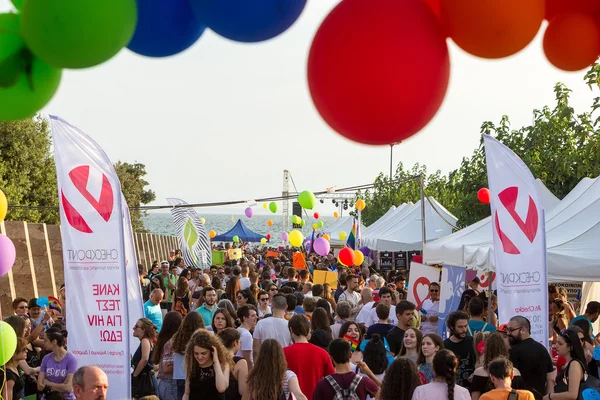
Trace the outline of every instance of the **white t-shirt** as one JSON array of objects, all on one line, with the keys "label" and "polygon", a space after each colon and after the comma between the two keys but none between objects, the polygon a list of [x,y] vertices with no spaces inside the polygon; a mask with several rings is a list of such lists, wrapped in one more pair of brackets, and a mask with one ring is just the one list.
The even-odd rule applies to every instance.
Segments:
[{"label": "white t-shirt", "polygon": [[240,284],[241,290],[243,290],[249,288],[251,285],[250,279],[246,277],[242,277],[241,279],[240,277]]},{"label": "white t-shirt", "polygon": [[269,305],[266,312],[262,312],[260,308],[257,308],[258,313],[258,317],[261,318],[265,316],[263,315],[270,314],[271,314],[271,309]]},{"label": "white t-shirt", "polygon": [[[429,299],[428,299],[423,302],[422,309],[426,311],[426,317],[438,316],[439,312],[439,301],[433,302]],[[423,335],[430,333],[437,333],[438,327],[438,323],[436,322],[423,321],[421,324],[421,330]],[[422,315],[424,313],[419,313]]]},{"label": "white t-shirt", "polygon": [[241,333],[240,341],[241,347],[236,356],[243,357],[242,351],[250,351],[250,358],[253,363],[253,356],[252,352],[253,348],[253,339],[252,335],[248,329],[242,327],[238,327],[237,330]]},{"label": "white t-shirt", "polygon": [[[367,321],[364,326],[368,327],[375,324],[379,322],[379,319],[376,313],[376,306],[371,308]],[[397,325],[397,321],[395,305],[390,306],[390,313],[388,319],[388,323],[393,325]]]},{"label": "white t-shirt", "polygon": [[288,327],[288,320],[281,318],[271,317],[259,320],[254,331],[254,339],[259,339],[263,341],[270,338],[276,340],[284,347],[291,345],[292,341]]},{"label": "white t-shirt", "polygon": [[346,291],[345,291],[339,296],[338,301],[338,303],[342,301],[348,301],[354,308],[360,302],[361,298],[360,299],[360,294],[356,292],[352,292],[352,294],[350,294]]},{"label": "white t-shirt", "polygon": [[[429,400],[431,399],[444,400],[448,399],[447,383],[437,382],[432,382],[425,385],[418,386],[413,393],[412,400]],[[454,400],[470,400],[471,397],[467,389],[458,385],[454,385]]]},{"label": "white t-shirt", "polygon": [[367,323],[369,319],[369,314],[375,303],[376,302],[372,301],[363,306],[356,318],[356,322],[359,323],[367,324]]}]

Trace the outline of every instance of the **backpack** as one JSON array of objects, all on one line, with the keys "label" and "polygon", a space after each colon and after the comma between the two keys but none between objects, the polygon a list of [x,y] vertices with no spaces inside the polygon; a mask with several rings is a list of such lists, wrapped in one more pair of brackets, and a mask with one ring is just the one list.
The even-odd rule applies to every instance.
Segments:
[{"label": "backpack", "polygon": [[519,396],[518,392],[514,389],[511,389],[511,391],[508,396],[507,399],[508,400],[518,400]]},{"label": "backpack", "polygon": [[361,375],[356,374],[353,379],[350,385],[347,389],[342,389],[335,379],[330,375],[326,376],[326,380],[331,386],[335,392],[335,397],[334,395],[333,400],[360,400],[359,396],[357,395],[356,391],[362,379]]},{"label": "backpack", "polygon": [[473,337],[475,333],[481,332],[485,332],[485,328],[489,325],[488,324],[486,321],[485,323],[481,329],[482,330],[475,329],[477,330],[472,331],[470,327],[469,325],[468,327],[468,334]]}]

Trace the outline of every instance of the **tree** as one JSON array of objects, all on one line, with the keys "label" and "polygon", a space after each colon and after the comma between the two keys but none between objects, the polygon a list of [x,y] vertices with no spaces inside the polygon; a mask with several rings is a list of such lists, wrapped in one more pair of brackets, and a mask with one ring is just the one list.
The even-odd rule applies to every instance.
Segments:
[{"label": "tree", "polygon": [[149,203],[155,200],[156,196],[152,190],[144,188],[149,184],[144,178],[146,175],[145,165],[137,162],[133,164],[125,162],[118,161],[114,166],[121,183],[121,189],[130,209],[132,227],[134,231],[142,232],[146,231],[141,220],[143,213],[139,210],[140,205]]},{"label": "tree", "polygon": [[[497,125],[489,121],[484,122],[480,128],[481,133],[490,134],[513,150],[525,163],[530,169],[535,177],[540,179],[552,193],[561,199],[567,194],[585,177],[596,177],[600,175],[600,137],[598,130],[600,119],[595,113],[600,107],[600,98],[596,97],[589,111],[578,113],[569,105],[569,97],[571,90],[561,83],[557,83],[554,88],[556,104],[553,108],[547,106],[533,111],[533,123],[516,130],[511,129],[509,117],[504,114]],[[464,158],[459,168],[449,173],[447,178],[438,171],[425,179],[425,193],[434,197],[458,218],[459,227],[467,226],[490,215],[490,208],[477,200],[476,194],[479,189],[488,186],[483,139],[470,158]],[[375,187],[371,193],[357,194],[366,199],[367,207],[363,213],[365,225],[375,221],[392,206],[408,201],[416,201],[419,197],[419,187],[413,182],[388,182],[381,173],[375,180]],[[596,63],[584,77],[591,90],[600,88],[600,66]],[[400,163],[396,171],[395,179],[403,179],[412,174],[426,173],[426,167],[416,164],[408,174]]]},{"label": "tree", "polygon": [[[48,121],[41,117],[35,117],[13,122],[0,122],[0,189],[6,194],[9,204],[7,219],[55,224],[59,222],[58,205],[58,196],[54,160],[50,151],[50,137]],[[9,205],[26,206],[35,208],[14,208]]]}]

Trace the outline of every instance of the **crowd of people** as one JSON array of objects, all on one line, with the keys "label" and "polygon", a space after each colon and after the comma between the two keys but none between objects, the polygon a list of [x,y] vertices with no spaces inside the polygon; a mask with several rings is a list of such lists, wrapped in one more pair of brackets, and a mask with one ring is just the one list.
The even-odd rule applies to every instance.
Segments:
[{"label": "crowd of people", "polygon": [[[139,345],[132,357],[132,398],[168,400],[219,399],[235,400],[324,399],[434,400],[578,399],[588,377],[598,377],[598,366],[592,355],[600,343],[591,326],[600,316],[600,303],[591,301],[579,316],[577,306],[569,303],[564,290],[549,284],[551,351],[531,338],[530,321],[517,315],[499,326],[496,312],[498,303],[493,293],[482,290],[476,278],[463,293],[458,309],[448,315],[445,328],[447,339],[438,336],[440,285],[434,282],[429,287],[429,297],[420,309],[407,299],[406,285],[409,271],[379,272],[374,265],[360,269],[337,265],[332,254],[327,257],[309,256],[306,270],[293,268],[289,251],[280,251],[277,257],[266,257],[266,249],[245,250],[242,258],[204,269],[186,268],[179,252],[171,251],[167,260],[153,263],[149,269],[139,268],[145,315],[131,327]],[[76,358],[69,353],[64,318],[37,306],[36,300],[16,299],[13,304],[14,314],[6,319],[19,337],[18,349],[2,371],[2,399],[105,399],[108,383],[105,373],[90,365],[78,369]],[[319,283],[312,278],[315,268],[337,271],[337,283]],[[60,299],[66,298],[63,286]]]}]

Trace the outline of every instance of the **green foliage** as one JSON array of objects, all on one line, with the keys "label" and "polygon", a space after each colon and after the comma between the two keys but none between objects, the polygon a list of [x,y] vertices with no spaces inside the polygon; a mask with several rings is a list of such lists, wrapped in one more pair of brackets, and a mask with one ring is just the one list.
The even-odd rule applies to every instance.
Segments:
[{"label": "green foliage", "polygon": [[[498,124],[488,121],[482,124],[480,131],[493,136],[513,150],[525,163],[530,169],[535,177],[540,179],[552,193],[561,198],[571,191],[583,177],[596,177],[600,175],[600,137],[598,130],[600,119],[595,113],[600,106],[600,98],[596,97],[589,111],[578,113],[570,106],[569,97],[571,90],[561,83],[557,83],[554,88],[556,104],[553,108],[547,106],[533,111],[533,123],[516,130],[511,128],[508,116],[503,115]],[[484,218],[490,214],[489,206],[481,204],[477,199],[477,191],[483,187],[487,187],[487,177],[483,139],[470,158],[464,158],[459,168],[449,173],[447,177],[438,172],[427,177],[425,166],[417,164],[409,171],[405,171],[400,162],[393,179],[402,180],[412,175],[425,174],[425,193],[435,198],[459,219],[458,226],[464,227]],[[420,198],[418,181],[391,182],[381,174],[375,179],[375,188],[370,192],[356,194],[367,201],[367,206],[363,214],[364,223],[368,225],[374,222],[392,206],[409,201],[415,202]],[[597,89],[600,85],[600,66],[596,63],[588,72],[584,78],[590,89]]]},{"label": "green foliage", "polygon": [[155,200],[156,196],[152,190],[148,189],[144,189],[149,183],[144,178],[146,174],[145,165],[137,162],[134,164],[118,161],[114,166],[121,183],[121,188],[130,210],[133,231],[138,232],[144,232],[146,231],[140,218],[145,214],[140,211],[138,207],[142,204],[147,204]]},{"label": "green foliage", "polygon": [[[33,223],[59,224],[60,220],[58,209],[58,193],[54,160],[51,150],[51,142],[49,122],[40,116],[13,122],[0,122],[0,189],[6,194],[9,205],[7,220],[22,220]],[[155,198],[154,191],[144,188],[149,184],[144,179],[146,173],[144,164],[139,163],[131,164],[118,162],[115,166],[125,198],[129,206],[134,231],[145,231],[140,218],[142,214],[137,207],[152,202]]]}]

